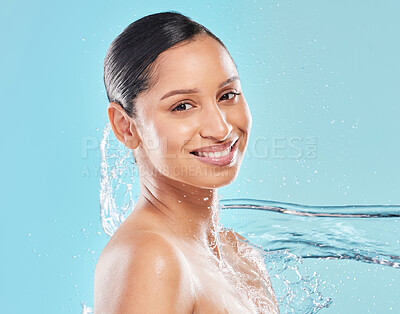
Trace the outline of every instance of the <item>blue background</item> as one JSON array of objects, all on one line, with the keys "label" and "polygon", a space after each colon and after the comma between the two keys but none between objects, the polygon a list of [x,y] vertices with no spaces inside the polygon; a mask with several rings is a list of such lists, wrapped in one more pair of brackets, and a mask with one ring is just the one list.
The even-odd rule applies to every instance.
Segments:
[{"label": "blue background", "polygon": [[[400,1],[337,0],[333,1],[149,1],[72,1],[41,1],[3,1],[0,5],[1,58],[1,132],[3,139],[1,159],[2,171],[1,195],[2,239],[0,311],[6,313],[81,313],[81,302],[93,306],[93,280],[96,261],[108,238],[101,228],[99,210],[99,144],[106,119],[107,100],[102,80],[103,60],[109,44],[128,24],[145,15],[168,10],[176,10],[203,24],[223,40],[238,66],[244,93],[253,115],[253,128],[247,154],[239,178],[231,185],[220,190],[223,197],[246,197],[313,205],[374,204],[400,204],[400,171],[399,118],[400,114],[399,61],[400,52],[399,21]],[[394,294],[379,299],[377,306],[365,298],[371,281],[360,285],[337,291],[334,305],[327,312],[383,312],[400,310],[393,305]]]}]

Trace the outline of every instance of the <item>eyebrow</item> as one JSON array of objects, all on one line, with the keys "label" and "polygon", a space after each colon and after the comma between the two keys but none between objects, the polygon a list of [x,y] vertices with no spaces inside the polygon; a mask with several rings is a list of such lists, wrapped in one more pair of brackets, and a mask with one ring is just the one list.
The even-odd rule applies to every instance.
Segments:
[{"label": "eyebrow", "polygon": [[[180,89],[178,90],[173,90],[165,94],[160,100],[160,101],[168,97],[179,94],[186,94],[197,93],[200,91],[197,89]],[[239,80],[239,76],[232,76],[220,84],[219,84],[218,88],[221,88],[236,80]]]}]

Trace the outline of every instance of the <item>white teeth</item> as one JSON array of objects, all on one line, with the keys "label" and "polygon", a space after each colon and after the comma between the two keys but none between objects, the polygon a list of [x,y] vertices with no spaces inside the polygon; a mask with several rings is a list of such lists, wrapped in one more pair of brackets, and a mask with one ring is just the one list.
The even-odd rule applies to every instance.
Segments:
[{"label": "white teeth", "polygon": [[229,154],[231,147],[229,147],[225,149],[225,150],[217,152],[198,152],[198,155],[201,157],[218,158],[226,156],[228,154]]}]

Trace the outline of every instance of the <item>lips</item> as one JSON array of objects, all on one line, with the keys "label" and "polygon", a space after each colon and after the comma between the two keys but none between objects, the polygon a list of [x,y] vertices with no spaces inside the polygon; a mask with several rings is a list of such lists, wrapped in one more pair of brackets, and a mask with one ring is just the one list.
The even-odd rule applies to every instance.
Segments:
[{"label": "lips", "polygon": [[192,154],[198,155],[202,153],[209,153],[222,152],[229,148],[231,148],[237,140],[236,138],[236,140],[232,140],[224,144],[210,146],[201,148],[191,151]]},{"label": "lips", "polygon": [[[237,144],[238,140],[234,140],[236,141],[231,141],[223,145],[211,146],[195,150],[195,151],[191,152],[195,157],[195,158],[204,163],[205,163],[217,166],[226,166],[232,163],[236,159],[237,153]],[[211,152],[211,148],[214,148]]]}]

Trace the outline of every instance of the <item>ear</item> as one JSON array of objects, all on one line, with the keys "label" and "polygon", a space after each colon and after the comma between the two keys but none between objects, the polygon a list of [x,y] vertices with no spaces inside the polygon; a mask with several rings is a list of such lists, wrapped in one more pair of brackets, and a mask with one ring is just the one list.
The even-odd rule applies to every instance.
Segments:
[{"label": "ear", "polygon": [[114,133],[118,140],[122,142],[125,146],[131,149],[134,149],[138,147],[140,143],[139,135],[137,131],[136,126],[132,120],[132,118],[130,118],[122,107],[122,106],[114,102],[110,102],[108,106],[108,110],[107,111],[109,120],[112,127]]}]

